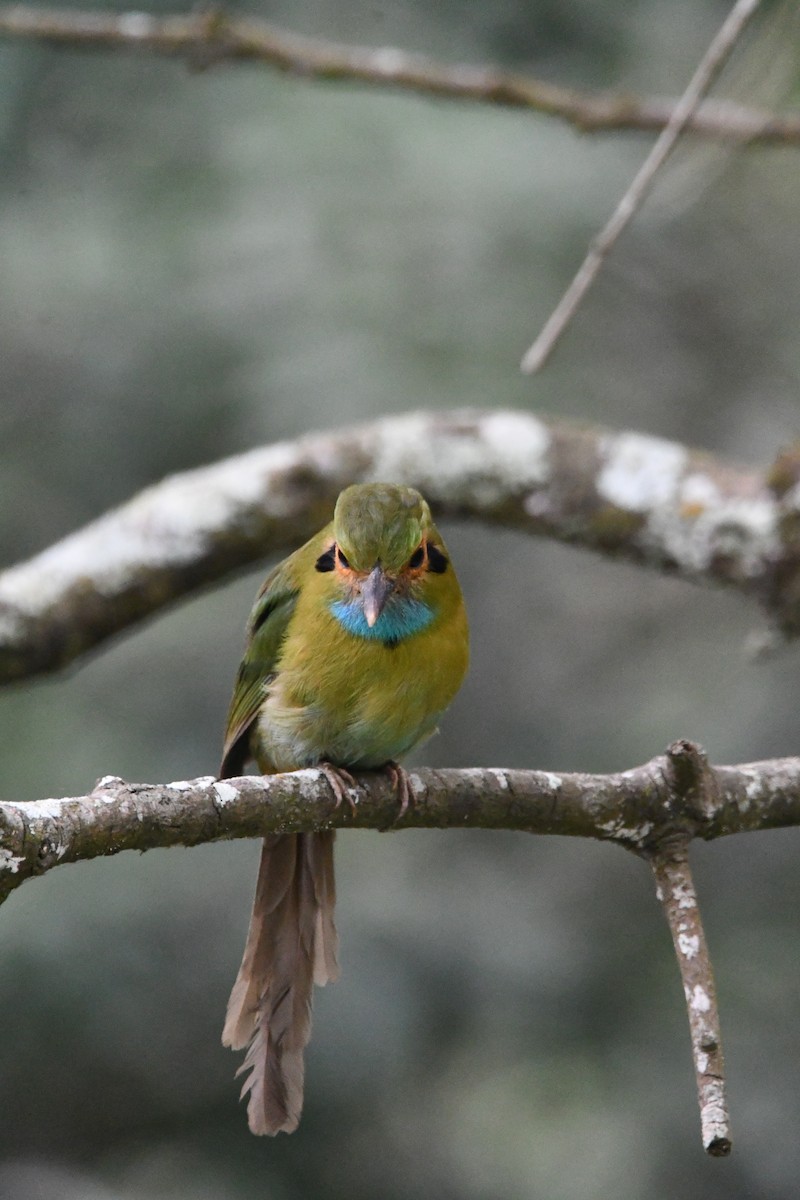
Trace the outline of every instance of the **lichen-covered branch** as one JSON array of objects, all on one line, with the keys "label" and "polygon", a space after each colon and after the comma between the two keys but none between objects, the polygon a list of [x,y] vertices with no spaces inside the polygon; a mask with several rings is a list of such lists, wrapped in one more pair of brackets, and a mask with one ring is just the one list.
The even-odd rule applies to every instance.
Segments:
[{"label": "lichen-covered branch", "polygon": [[[222,62],[257,62],[299,77],[391,87],[425,95],[533,110],[566,120],[581,131],[660,130],[668,123],[675,103],[670,100],[586,93],[494,67],[445,64],[394,48],[371,48],[333,43],[294,34],[255,18],[232,18],[217,10],[202,9],[188,14],[158,15],[143,13],[86,12],[15,5],[0,9],[0,38],[34,40],[74,47],[146,51],[186,59],[191,65],[207,67]],[[800,140],[800,116],[775,116],[726,101],[706,102],[686,125],[697,133],[729,140],[797,144]]]},{"label": "lichen-covered branch", "polygon": [[676,777],[668,755],[641,766],[615,775],[596,775],[500,769],[420,770],[411,776],[418,802],[397,821],[397,798],[391,782],[383,773],[358,775],[353,807],[335,804],[325,773],[312,769],[282,775],[216,780],[210,777],[164,784],[129,784],[113,776],[103,778],[88,795],[28,802],[0,802],[0,899],[27,880],[58,865],[131,850],[196,844],[279,832],[348,827],[383,829],[477,827],[594,838],[611,841],[646,856],[673,837],[713,839],[736,833],[800,824],[800,757],[729,767],[708,768],[714,797],[701,803]]},{"label": "lichen-covered branch", "polygon": [[60,669],[111,636],[183,596],[273,552],[295,547],[329,519],[339,490],[350,483],[370,479],[392,480],[420,487],[439,517],[468,517],[567,542],[701,582],[733,586],[762,601],[774,625],[789,637],[800,631],[800,458],[790,449],[765,473],[644,434],[587,427],[513,411],[416,413],[254,450],[202,468],[169,477],[28,561],[0,572],[0,681]]},{"label": "lichen-covered branch", "polygon": [[722,1052],[712,970],[687,859],[691,838],[711,839],[734,833],[800,824],[800,758],[712,768],[696,745],[681,741],[644,766],[609,776],[500,769],[420,770],[411,776],[417,803],[399,817],[396,791],[387,773],[359,775],[346,803],[338,806],[326,773],[315,768],[271,777],[203,778],[166,784],[128,784],[114,776],[104,777],[87,796],[0,804],[0,903],[25,881],[62,864],[120,852],[201,843],[280,832],[349,827],[397,830],[410,827],[514,829],[534,833],[590,837],[619,844],[650,862],[673,937],[687,1001],[700,1106],[703,1144],[710,1155],[726,1155],[731,1147],[725,1102]]}]

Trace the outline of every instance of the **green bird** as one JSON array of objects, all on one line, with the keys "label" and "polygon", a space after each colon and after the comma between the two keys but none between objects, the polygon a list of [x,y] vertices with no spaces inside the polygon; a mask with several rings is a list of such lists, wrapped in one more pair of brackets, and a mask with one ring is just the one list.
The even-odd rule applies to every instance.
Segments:
[{"label": "green bird", "polygon": [[[242,774],[251,757],[264,775],[320,765],[330,780],[339,805],[353,770],[389,770],[405,810],[412,797],[407,776],[396,762],[432,734],[463,680],[468,664],[468,627],[461,591],[446,548],[423,497],[412,488],[378,483],[349,486],[338,498],[332,522],[273,570],[260,590],[249,620],[247,644],[230,705],[220,778]],[[242,962],[228,1005],[222,1043],[248,1052],[243,1063],[250,1130],[258,1135],[296,1129],[302,1109],[305,1047],[310,1037],[312,986],[337,979],[338,940],[334,922],[333,831],[267,836],[264,840],[253,911]]]}]

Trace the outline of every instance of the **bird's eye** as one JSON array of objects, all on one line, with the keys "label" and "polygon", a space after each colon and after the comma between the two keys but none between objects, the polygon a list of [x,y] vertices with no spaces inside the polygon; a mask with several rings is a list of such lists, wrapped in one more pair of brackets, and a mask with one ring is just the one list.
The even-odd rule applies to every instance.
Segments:
[{"label": "bird's eye", "polygon": [[427,549],[428,553],[428,570],[434,573],[441,574],[447,570],[448,560],[444,553],[438,547],[429,542]]},{"label": "bird's eye", "polygon": [[424,544],[421,544],[412,555],[408,564],[409,568],[415,569],[421,566],[425,557],[425,549]]},{"label": "bird's eye", "polygon": [[321,555],[316,561],[315,566],[317,571],[322,572],[329,572],[334,570],[334,547],[331,547]]},{"label": "bird's eye", "polygon": [[344,554],[341,549],[337,545],[336,550],[338,565],[348,570],[350,566],[349,562]]}]

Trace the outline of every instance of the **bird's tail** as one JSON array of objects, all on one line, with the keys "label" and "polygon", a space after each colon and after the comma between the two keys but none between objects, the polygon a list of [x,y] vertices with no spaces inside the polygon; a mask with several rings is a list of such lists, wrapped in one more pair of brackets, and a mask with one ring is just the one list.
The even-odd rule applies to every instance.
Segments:
[{"label": "bird's tail", "polygon": [[249,1094],[248,1119],[251,1131],[257,1135],[292,1131],[297,1127],[302,1109],[304,1068],[303,1053],[311,1032],[312,983],[322,985],[338,977],[338,939],[334,923],[335,889],[333,861],[334,832],[269,835],[264,840],[253,911],[243,958],[228,1004],[222,1041],[233,1049],[248,1049],[239,1073],[248,1073],[241,1095]]}]

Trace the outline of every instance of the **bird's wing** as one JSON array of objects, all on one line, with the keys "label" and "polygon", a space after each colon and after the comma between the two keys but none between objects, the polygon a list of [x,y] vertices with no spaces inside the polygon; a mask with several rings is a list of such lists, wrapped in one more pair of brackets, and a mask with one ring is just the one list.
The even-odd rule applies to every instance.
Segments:
[{"label": "bird's wing", "polygon": [[259,593],[250,617],[247,644],[238,673],[229,710],[219,777],[224,778],[241,774],[249,756],[248,733],[264,701],[266,688],[274,674],[282,643],[295,608],[299,589],[293,581],[290,558],[278,565],[266,579]]}]

